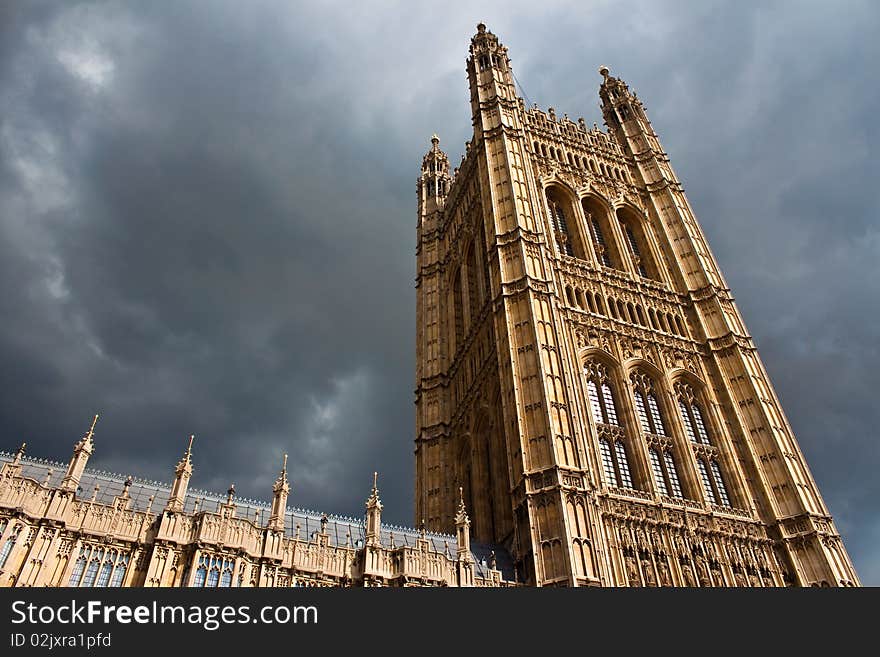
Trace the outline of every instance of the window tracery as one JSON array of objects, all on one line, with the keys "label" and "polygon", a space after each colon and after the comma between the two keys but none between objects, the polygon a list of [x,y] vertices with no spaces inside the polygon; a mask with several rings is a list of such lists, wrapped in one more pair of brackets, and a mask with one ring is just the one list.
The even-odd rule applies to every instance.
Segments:
[{"label": "window tracery", "polygon": [[119,550],[85,544],[81,547],[67,586],[74,587],[121,587],[129,563],[130,555]]}]

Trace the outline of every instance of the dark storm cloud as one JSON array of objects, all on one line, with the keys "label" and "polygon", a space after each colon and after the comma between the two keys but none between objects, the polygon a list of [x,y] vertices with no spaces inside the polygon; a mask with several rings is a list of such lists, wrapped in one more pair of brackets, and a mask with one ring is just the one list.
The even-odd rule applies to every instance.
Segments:
[{"label": "dark storm cloud", "polygon": [[194,485],[267,498],[283,452],[291,454],[294,505],[359,515],[373,469],[379,469],[388,520],[412,523],[415,177],[433,131],[456,164],[471,130],[464,63],[475,22],[483,19],[510,49],[515,71],[530,100],[597,122],[597,67],[604,63],[638,90],[684,184],[763,356],[803,450],[865,583],[879,584],[876,439],[878,253],[876,136],[878,14],[872,3],[761,3],[579,3],[482,11],[404,4],[187,3],[8,3],[0,22],[0,367],[5,450],[26,439],[39,457],[66,458],[94,412],[101,411],[94,466],[168,480],[190,432],[197,434]]}]

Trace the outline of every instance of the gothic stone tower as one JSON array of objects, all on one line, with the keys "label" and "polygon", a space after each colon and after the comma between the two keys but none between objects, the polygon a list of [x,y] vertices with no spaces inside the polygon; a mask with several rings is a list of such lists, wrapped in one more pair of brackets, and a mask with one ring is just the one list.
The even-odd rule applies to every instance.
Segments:
[{"label": "gothic stone tower", "polygon": [[481,24],[472,40],[467,61],[474,133],[453,176],[435,134],[418,182],[416,519],[434,530],[453,531],[460,487],[472,516],[474,540],[504,545],[514,557],[520,580],[536,585],[664,585],[707,586],[858,585],[858,578],[803,457],[738,310],[679,183],[637,96],[603,67],[600,95],[607,132],[529,107],[516,95],[507,49]]}]

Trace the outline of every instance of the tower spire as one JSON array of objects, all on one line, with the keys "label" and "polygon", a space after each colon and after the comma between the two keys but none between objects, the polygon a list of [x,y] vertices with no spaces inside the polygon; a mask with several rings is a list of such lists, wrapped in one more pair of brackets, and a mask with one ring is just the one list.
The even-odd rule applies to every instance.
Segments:
[{"label": "tower spire", "polygon": [[275,531],[284,531],[285,516],[288,496],[290,488],[287,476],[287,463],[288,455],[284,453],[281,471],[273,486],[273,500],[269,522],[268,524],[269,528]]},{"label": "tower spire", "polygon": [[476,138],[481,139],[485,134],[498,128],[504,123],[512,121],[517,105],[517,98],[512,70],[506,48],[492,32],[487,29],[485,24],[481,23],[477,25],[477,33],[472,37],[467,62],[467,69],[470,86],[473,124]]},{"label": "tower spire", "polygon": [[457,555],[460,560],[470,560],[471,551],[470,548],[470,520],[467,513],[463,495],[463,488],[459,486],[459,504],[455,519],[457,543]]},{"label": "tower spire", "polygon": [[370,497],[366,500],[366,522],[365,541],[367,545],[376,546],[380,545],[381,512],[383,507],[379,497],[377,483],[377,472],[373,472],[373,484]]},{"label": "tower spire", "polygon": [[474,578],[473,560],[471,555],[470,540],[470,521],[466,511],[463,495],[463,488],[459,486],[459,504],[455,519],[457,546],[457,560],[456,567],[458,579],[458,585],[464,587],[469,586],[473,586]]},{"label": "tower spire", "polygon": [[[10,476],[19,476],[21,472],[21,460],[25,452],[27,443],[24,441],[16,452],[12,461],[3,466],[0,470]],[[48,486],[48,479],[46,484]]]},{"label": "tower spire", "polygon": [[20,464],[22,456],[24,455],[27,444],[26,442],[23,442],[17,451],[15,455],[14,459],[12,463],[13,466],[17,466]]},{"label": "tower spire", "polygon": [[71,493],[75,492],[78,486],[83,472],[87,464],[89,458],[94,451],[94,443],[93,441],[94,431],[99,415],[95,414],[89,429],[82,439],[75,444],[73,456],[61,484],[61,489]]},{"label": "tower spire", "polygon": [[419,197],[423,215],[428,214],[441,207],[450,187],[451,179],[449,172],[449,163],[447,154],[439,148],[440,138],[435,132],[431,137],[431,147],[423,158],[422,169],[422,174],[419,180]]},{"label": "tower spire", "polygon": [[166,506],[166,511],[177,512],[183,512],[189,481],[193,472],[193,467],[191,458],[194,435],[190,435],[188,446],[183,456],[176,466],[175,473],[175,478],[170,496]]}]

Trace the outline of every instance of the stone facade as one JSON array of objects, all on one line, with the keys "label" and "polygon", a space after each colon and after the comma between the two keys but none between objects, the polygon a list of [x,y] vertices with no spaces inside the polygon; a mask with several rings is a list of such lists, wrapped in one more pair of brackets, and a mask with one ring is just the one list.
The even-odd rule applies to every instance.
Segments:
[{"label": "stone facade", "polygon": [[86,469],[87,461],[94,448],[94,425],[76,447],[68,465],[24,457],[24,445],[15,455],[0,453],[0,586],[139,587],[236,587],[461,586],[494,587],[513,585],[512,565],[504,553],[496,555],[491,546],[470,545],[469,519],[462,503],[458,505],[454,536],[381,524],[382,507],[375,477],[363,521],[287,508],[288,483],[285,463],[274,486],[272,505],[236,498],[232,487],[225,497],[188,489],[192,467],[192,441],[176,469],[172,486]]},{"label": "stone facade", "polygon": [[418,178],[416,515],[435,531],[452,531],[460,487],[471,516],[475,539],[507,548],[524,583],[542,586],[855,586],[858,578],[706,239],[636,94],[602,66],[599,93],[606,130],[526,105],[517,95],[506,49],[482,23],[472,41],[467,64],[474,132],[459,166],[453,172],[435,134]]}]

